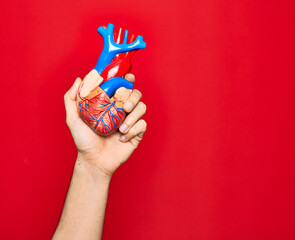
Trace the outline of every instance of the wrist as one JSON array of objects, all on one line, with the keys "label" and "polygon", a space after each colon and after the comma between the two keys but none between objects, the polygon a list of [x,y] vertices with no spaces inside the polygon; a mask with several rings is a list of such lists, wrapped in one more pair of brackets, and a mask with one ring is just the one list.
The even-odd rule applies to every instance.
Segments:
[{"label": "wrist", "polygon": [[113,175],[104,171],[95,164],[90,161],[84,156],[80,153],[78,151],[78,154],[75,165],[74,170],[76,172],[78,172],[82,174],[85,174],[90,177],[95,181],[99,181],[105,183],[109,183],[111,179],[112,176]]}]

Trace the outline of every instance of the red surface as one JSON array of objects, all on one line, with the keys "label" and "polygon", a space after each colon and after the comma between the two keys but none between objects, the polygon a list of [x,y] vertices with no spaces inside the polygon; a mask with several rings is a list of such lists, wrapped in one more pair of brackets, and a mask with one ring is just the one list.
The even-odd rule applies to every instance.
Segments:
[{"label": "red surface", "polygon": [[295,202],[294,89],[295,85],[294,54],[294,1],[235,1],[155,0],[111,1],[13,1],[3,0],[1,4],[1,94],[2,98],[1,133],[0,204],[1,210],[0,239],[49,239],[54,231],[61,211],[71,175],[76,153],[70,133],[66,126],[63,95],[78,75],[83,77],[95,64],[103,42],[95,30],[101,25],[111,22],[143,36],[148,48],[135,55],[133,72],[137,78],[136,87],[143,92],[143,100],[149,108],[145,118],[149,124],[145,139],[132,157],[115,174],[111,183],[104,233],[104,239],[204,239],[208,240],[231,239],[295,239]]}]

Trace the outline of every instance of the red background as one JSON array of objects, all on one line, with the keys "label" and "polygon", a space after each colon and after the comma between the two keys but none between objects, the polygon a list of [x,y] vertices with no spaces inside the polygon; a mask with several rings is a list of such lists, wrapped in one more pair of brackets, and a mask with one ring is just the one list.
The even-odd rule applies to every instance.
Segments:
[{"label": "red background", "polygon": [[99,26],[110,22],[143,36],[148,45],[146,49],[135,54],[133,71],[137,79],[135,87],[143,92],[143,100],[148,106],[146,117],[148,128],[144,140],[130,159],[115,174],[111,183],[103,239],[209,239],[295,239],[294,136],[294,81],[295,77],[294,62],[294,0],[271,1],[243,0],[213,1],[180,0],[80,1],[41,0],[17,1],[1,0],[1,36],[0,40],[1,64],[1,153],[0,180],[1,206],[0,239],[50,239],[56,227],[70,180],[76,155],[75,147],[65,123],[63,96],[77,76],[83,77],[95,64],[102,47],[102,40],[96,31]]}]

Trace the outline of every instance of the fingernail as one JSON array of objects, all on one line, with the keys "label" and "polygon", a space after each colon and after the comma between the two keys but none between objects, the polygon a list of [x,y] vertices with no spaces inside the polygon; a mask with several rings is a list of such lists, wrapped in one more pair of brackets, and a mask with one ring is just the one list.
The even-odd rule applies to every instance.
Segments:
[{"label": "fingernail", "polygon": [[124,124],[121,125],[119,129],[120,129],[121,132],[125,133],[127,131],[128,127],[128,125],[124,123]]},{"label": "fingernail", "polygon": [[124,141],[126,139],[125,135],[122,135],[120,138],[121,141]]},{"label": "fingernail", "polygon": [[131,111],[133,107],[133,104],[131,102],[127,102],[124,104],[124,108],[128,111]]}]

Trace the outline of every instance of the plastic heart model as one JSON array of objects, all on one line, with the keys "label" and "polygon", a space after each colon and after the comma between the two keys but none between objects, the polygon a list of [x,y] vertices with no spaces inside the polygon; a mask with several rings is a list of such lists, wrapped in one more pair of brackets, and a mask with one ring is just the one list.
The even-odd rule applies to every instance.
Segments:
[{"label": "plastic heart model", "polygon": [[100,55],[97,63],[94,69],[98,72],[100,80],[103,83],[99,86],[99,82],[87,82],[83,81],[78,92],[78,107],[81,117],[94,131],[100,135],[105,136],[112,134],[119,128],[125,118],[126,114],[123,108],[123,102],[120,100],[113,97],[114,94],[118,88],[123,87],[129,89],[133,89],[133,84],[123,78],[125,74],[129,73],[131,69],[131,59],[136,50],[145,48],[146,44],[143,40],[142,36],[137,36],[133,34],[128,34],[128,30],[124,30],[121,28],[115,28],[113,24],[108,24],[108,27],[99,27],[97,31],[103,37],[104,43],[103,49]]}]

